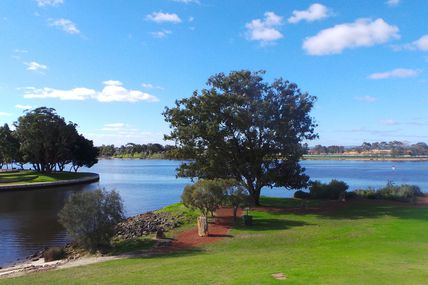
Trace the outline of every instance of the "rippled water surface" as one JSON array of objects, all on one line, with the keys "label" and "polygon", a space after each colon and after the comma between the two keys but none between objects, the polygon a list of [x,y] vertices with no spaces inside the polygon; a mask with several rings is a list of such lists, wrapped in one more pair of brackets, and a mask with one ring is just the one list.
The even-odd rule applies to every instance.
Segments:
[{"label": "rippled water surface", "polygon": [[[114,189],[120,193],[124,201],[126,212],[128,216],[159,208],[179,201],[181,192],[188,179],[176,179],[175,170],[180,162],[161,160],[102,160],[89,171],[100,173],[101,181],[90,185],[66,187],[42,190],[9,192],[0,192],[0,266],[16,261],[16,259],[25,257],[44,247],[64,244],[67,239],[63,229],[57,222],[57,214],[62,207],[67,196],[76,191],[88,191],[101,187],[109,190]],[[351,189],[370,186],[375,187],[383,186],[389,181],[396,183],[407,183],[419,185],[424,191],[428,193],[428,162],[385,162],[363,161],[302,161],[307,173],[314,180],[328,181],[334,178],[343,180],[349,184]],[[282,189],[264,189],[262,194],[271,196],[286,197],[291,197],[294,192]]]}]

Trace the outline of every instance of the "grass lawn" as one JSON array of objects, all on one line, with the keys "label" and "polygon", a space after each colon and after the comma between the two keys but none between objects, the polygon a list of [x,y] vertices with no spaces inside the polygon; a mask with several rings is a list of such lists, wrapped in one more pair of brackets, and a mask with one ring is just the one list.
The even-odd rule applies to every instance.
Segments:
[{"label": "grass lawn", "polygon": [[[394,284],[427,284],[428,276],[428,208],[416,207],[405,204],[371,201],[356,201],[348,202],[346,207],[330,210],[314,211],[309,209],[317,204],[310,203],[307,210],[291,211],[289,207],[299,206],[302,202],[290,199],[274,199],[270,198],[261,200],[266,205],[285,206],[284,211],[268,212],[252,212],[255,224],[251,227],[240,226],[230,231],[233,237],[189,251],[147,258],[137,258],[118,260],[63,270],[37,273],[18,278],[1,280],[0,284],[193,284]],[[287,280],[275,280],[270,275],[279,271],[289,276]]]},{"label": "grass lawn", "polygon": [[35,183],[46,182],[52,182],[62,180],[67,180],[79,178],[83,177],[87,174],[83,173],[65,172],[49,173],[51,174],[43,174],[35,171],[27,170],[16,172],[0,172],[0,186],[19,184]]}]

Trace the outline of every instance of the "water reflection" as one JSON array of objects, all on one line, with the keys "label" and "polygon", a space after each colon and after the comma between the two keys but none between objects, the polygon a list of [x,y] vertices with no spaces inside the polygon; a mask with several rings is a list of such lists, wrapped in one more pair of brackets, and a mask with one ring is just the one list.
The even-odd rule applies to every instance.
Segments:
[{"label": "water reflection", "polygon": [[97,183],[91,185],[77,186],[28,191],[15,191],[0,193],[0,265],[4,265],[4,263],[14,262],[17,258],[22,258],[32,254],[45,246],[63,245],[67,238],[62,227],[58,222],[57,215],[62,208],[66,199],[71,193],[79,191],[87,191],[97,188]]}]

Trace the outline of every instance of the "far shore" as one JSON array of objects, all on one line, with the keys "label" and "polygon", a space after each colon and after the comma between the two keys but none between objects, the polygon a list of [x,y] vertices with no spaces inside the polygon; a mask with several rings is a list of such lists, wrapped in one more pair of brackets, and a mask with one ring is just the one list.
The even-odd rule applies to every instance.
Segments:
[{"label": "far shore", "polygon": [[[361,161],[428,161],[428,156],[373,156],[341,155],[303,155],[302,160],[338,160]],[[181,161],[181,159],[165,158],[157,158],[149,157],[145,158],[141,157],[99,157],[99,159],[110,159],[133,160],[176,160]]]},{"label": "far shore", "polygon": [[303,160],[345,160],[366,161],[428,161],[428,156],[368,156],[348,155],[304,155],[302,159]]}]

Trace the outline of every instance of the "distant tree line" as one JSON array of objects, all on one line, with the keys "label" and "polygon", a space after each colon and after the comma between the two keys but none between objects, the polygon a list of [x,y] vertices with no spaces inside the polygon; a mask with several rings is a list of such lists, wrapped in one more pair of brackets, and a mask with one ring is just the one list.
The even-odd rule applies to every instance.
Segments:
[{"label": "distant tree line", "polygon": [[404,142],[398,141],[392,141],[388,142],[382,141],[384,142],[376,142],[372,143],[364,142],[362,145],[354,147],[347,147],[334,145],[328,146],[317,145],[309,150],[309,154],[340,154],[356,152],[357,153],[361,153],[386,154],[394,156],[395,155],[409,155],[413,156],[428,155],[428,145],[423,142],[419,142],[415,144],[408,144]]},{"label": "distant tree line", "polygon": [[77,125],[72,122],[66,122],[64,118],[58,115],[54,109],[43,107],[28,111],[15,122],[13,131],[7,124],[0,128],[0,167],[4,167],[9,168],[15,165],[21,168],[26,164],[32,165],[35,170],[47,173],[54,171],[64,171],[67,165],[72,170],[76,171],[83,166],[90,167],[97,163],[98,149],[94,146],[92,141],[87,139],[77,131]]},{"label": "distant tree line", "polygon": [[153,157],[158,158],[171,158],[175,155],[173,153],[176,147],[171,145],[162,145],[157,143],[139,144],[132,143],[128,143],[128,144],[117,147],[114,145],[103,145],[99,147],[99,152],[100,156],[105,157],[130,158],[149,158]]}]

